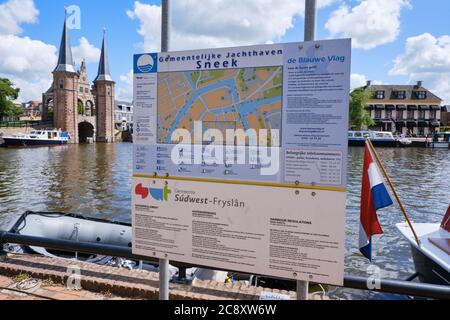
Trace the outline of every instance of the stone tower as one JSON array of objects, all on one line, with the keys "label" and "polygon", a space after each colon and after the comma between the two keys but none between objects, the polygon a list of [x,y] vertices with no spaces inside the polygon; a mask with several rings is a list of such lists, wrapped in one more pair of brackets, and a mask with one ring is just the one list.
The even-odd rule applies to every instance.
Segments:
[{"label": "stone tower", "polygon": [[65,17],[65,19],[59,54],[58,63],[53,72],[53,94],[54,106],[53,123],[55,128],[69,132],[71,138],[70,142],[74,143],[78,143],[78,127],[77,112],[76,108],[77,104],[77,89],[78,75],[75,69],[70,44],[69,34]]},{"label": "stone tower", "polygon": [[68,27],[65,20],[61,42],[58,63],[53,72],[53,83],[50,89],[43,93],[43,112],[45,119],[51,119],[50,115],[53,114],[53,124],[55,128],[69,132],[71,138],[70,142],[75,143],[92,141],[103,142],[115,142],[115,124],[114,120],[115,102],[115,83],[111,76],[104,32],[103,41],[97,76],[92,87],[87,78],[87,68],[84,59],[78,72],[75,68],[70,43]]},{"label": "stone tower", "polygon": [[97,117],[97,141],[102,142],[114,142],[115,138],[114,131],[115,133],[114,120],[115,98],[114,92],[115,84],[111,76],[108,55],[106,45],[106,35],[104,30],[100,61],[97,76],[94,82],[96,95]]}]

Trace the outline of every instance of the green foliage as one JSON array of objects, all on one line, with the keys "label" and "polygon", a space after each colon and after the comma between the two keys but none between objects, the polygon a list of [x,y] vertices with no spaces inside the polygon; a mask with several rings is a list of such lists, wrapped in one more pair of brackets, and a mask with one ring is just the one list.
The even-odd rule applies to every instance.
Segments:
[{"label": "green foliage", "polygon": [[191,76],[191,78],[194,84],[197,84],[197,82],[199,79],[201,75],[202,74],[198,71],[195,71],[190,74]]},{"label": "green foliage", "polygon": [[53,119],[54,113],[53,108],[49,107],[47,113],[47,119],[51,119],[49,120]]},{"label": "green foliage", "polygon": [[274,87],[268,90],[264,91],[264,99],[268,99],[274,97],[282,96],[282,87],[280,86],[276,87]]},{"label": "green foliage", "polygon": [[15,88],[12,82],[8,79],[4,78],[0,78],[0,117],[14,117],[18,116],[22,114],[22,110],[13,103],[18,97],[20,90],[19,88]]},{"label": "green foliage", "polygon": [[84,105],[82,101],[78,100],[77,105],[77,110],[78,114],[82,115],[83,113],[84,115]]},{"label": "green foliage", "polygon": [[374,125],[374,122],[366,108],[369,99],[371,98],[372,94],[371,92],[367,92],[364,88],[356,88],[350,95],[350,127],[357,130],[361,130],[365,126],[369,127]]}]

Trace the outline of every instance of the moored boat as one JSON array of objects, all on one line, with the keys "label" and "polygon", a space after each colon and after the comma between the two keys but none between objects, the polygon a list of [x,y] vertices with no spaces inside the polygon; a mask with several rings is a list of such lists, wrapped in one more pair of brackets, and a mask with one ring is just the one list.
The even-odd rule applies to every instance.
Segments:
[{"label": "moored boat", "polygon": [[62,145],[67,144],[71,136],[66,132],[59,130],[35,130],[25,134],[17,134],[7,135],[2,137],[3,141],[3,146],[41,146],[58,145]]},{"label": "moored boat", "polygon": [[417,234],[420,240],[420,247],[417,243],[411,230],[406,223],[396,224],[397,228],[408,241],[411,247],[411,251],[416,271],[420,281],[424,283],[444,285],[450,285],[450,206],[441,224],[437,223],[414,223],[413,227]]},{"label": "moored boat", "polygon": [[447,132],[443,133],[438,133],[434,134],[432,141],[427,141],[426,145],[428,148],[439,149],[450,149],[450,132]]},{"label": "moored boat", "polygon": [[349,131],[348,136],[349,146],[364,146],[366,141],[367,137],[371,140],[372,144],[376,147],[400,147],[410,145],[412,141],[404,137],[395,137],[391,132],[373,131],[367,130],[369,131]]}]

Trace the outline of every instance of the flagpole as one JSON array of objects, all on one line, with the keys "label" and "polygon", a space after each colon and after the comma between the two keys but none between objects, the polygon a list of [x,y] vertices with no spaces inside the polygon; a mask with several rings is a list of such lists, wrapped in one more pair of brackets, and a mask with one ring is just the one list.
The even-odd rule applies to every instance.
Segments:
[{"label": "flagpole", "polygon": [[[170,0],[162,0],[161,7],[161,52],[168,52],[170,48]],[[169,300],[169,284],[170,278],[169,263],[169,259],[159,259],[159,300]]]},{"label": "flagpole", "polygon": [[370,139],[371,138],[367,138],[366,141],[374,155],[379,166],[382,170],[384,175],[387,180],[394,195],[407,222],[410,228],[419,247],[420,247],[420,241],[415,231],[411,222],[404,206],[400,198],[397,193],[395,188],[385,168],[381,161],[381,160]]}]

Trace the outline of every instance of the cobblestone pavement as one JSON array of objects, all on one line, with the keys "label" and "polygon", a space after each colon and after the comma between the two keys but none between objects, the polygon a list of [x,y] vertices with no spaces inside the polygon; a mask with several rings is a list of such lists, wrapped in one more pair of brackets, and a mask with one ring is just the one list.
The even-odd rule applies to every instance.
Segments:
[{"label": "cobblestone pavement", "polygon": [[[115,300],[122,299],[107,293],[95,293],[84,290],[71,290],[60,284],[56,284],[50,281],[46,281],[30,278],[25,278],[22,276],[18,276],[14,278],[3,276],[0,275],[0,300]],[[9,288],[9,290],[4,288]]]}]

